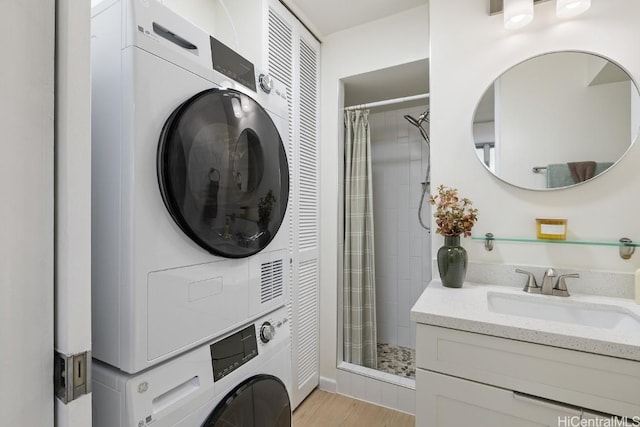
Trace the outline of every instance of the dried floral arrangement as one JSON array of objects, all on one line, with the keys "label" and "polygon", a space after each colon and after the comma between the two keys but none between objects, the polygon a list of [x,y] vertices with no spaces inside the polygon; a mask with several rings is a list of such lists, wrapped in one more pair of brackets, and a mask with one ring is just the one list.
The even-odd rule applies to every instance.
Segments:
[{"label": "dried floral arrangement", "polygon": [[472,201],[466,198],[460,198],[457,189],[439,185],[437,195],[430,195],[430,204],[436,206],[435,216],[437,227],[436,233],[446,236],[458,236],[462,234],[465,237],[471,236],[471,231],[477,220],[478,210],[472,207]]}]

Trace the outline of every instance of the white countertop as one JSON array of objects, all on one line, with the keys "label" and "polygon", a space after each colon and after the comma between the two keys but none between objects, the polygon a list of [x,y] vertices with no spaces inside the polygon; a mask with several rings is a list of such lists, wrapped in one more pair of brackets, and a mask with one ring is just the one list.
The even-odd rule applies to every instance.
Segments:
[{"label": "white countertop", "polygon": [[480,284],[465,282],[462,288],[447,288],[442,286],[440,280],[434,280],[428,286],[413,307],[411,313],[412,320],[419,323],[552,346],[610,356],[640,361],[640,329],[635,333],[625,333],[612,329],[506,314],[497,313],[490,310],[487,297],[488,293],[499,293],[519,298],[522,294],[526,298],[548,299],[549,303],[564,303],[576,301],[589,305],[604,304],[617,307],[632,314],[640,319],[640,306],[630,299],[578,294],[573,294],[566,298],[556,296],[525,294],[521,288]]}]

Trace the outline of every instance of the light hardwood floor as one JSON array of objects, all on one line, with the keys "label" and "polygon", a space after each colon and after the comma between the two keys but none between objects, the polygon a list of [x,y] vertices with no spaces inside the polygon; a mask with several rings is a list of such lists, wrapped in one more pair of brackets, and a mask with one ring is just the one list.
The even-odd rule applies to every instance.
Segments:
[{"label": "light hardwood floor", "polygon": [[415,427],[415,417],[410,415],[337,394],[331,393],[316,389],[294,410],[292,421],[292,427],[335,427],[339,426],[348,427],[406,427]]}]

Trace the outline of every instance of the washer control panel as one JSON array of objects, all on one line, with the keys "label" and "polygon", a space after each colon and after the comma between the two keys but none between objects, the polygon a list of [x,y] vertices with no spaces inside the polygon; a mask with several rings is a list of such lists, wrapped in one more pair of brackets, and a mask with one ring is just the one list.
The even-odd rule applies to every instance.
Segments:
[{"label": "washer control panel", "polygon": [[278,348],[278,343],[289,338],[287,311],[282,308],[260,318],[238,331],[209,345],[214,382],[225,377],[263,352]]},{"label": "washer control panel", "polygon": [[254,325],[249,325],[243,329],[221,340],[210,345],[210,350],[214,382],[223,378],[258,355],[256,336]]},{"label": "washer control panel", "polygon": [[266,321],[261,325],[260,330],[260,338],[263,343],[267,343],[275,337],[276,330],[275,328],[270,322]]},{"label": "washer control panel", "polygon": [[286,309],[282,308],[272,313],[269,314],[260,319],[256,323],[256,330],[258,331],[258,335],[260,339],[259,344],[263,347],[275,342],[279,342],[285,339],[289,336],[288,325],[288,321]]},{"label": "washer control panel", "polygon": [[265,93],[269,94],[274,87],[274,82],[272,77],[268,74],[260,74],[258,80],[260,87]]}]

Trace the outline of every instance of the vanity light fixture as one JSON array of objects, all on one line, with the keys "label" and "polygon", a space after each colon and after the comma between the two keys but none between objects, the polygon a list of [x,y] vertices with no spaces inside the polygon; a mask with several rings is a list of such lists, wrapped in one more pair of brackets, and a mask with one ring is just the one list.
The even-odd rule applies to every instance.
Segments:
[{"label": "vanity light fixture", "polygon": [[532,21],[534,12],[533,10],[534,2],[533,0],[504,0],[503,4],[504,18],[504,27],[507,29],[516,29],[526,25]]},{"label": "vanity light fixture", "polygon": [[567,18],[579,15],[589,9],[591,5],[591,0],[557,0],[556,7],[556,16],[560,18]]}]

